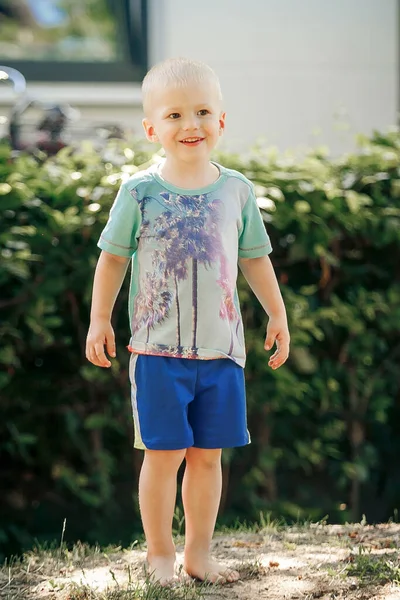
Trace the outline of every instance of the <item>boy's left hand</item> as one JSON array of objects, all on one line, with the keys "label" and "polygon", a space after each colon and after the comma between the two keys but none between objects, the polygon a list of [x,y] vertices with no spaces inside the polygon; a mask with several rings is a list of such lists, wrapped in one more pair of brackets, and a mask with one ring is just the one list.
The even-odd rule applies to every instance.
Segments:
[{"label": "boy's left hand", "polygon": [[275,370],[285,363],[289,355],[290,336],[286,319],[285,317],[270,317],[268,324],[264,347],[266,350],[270,350],[276,342],[276,350],[270,358],[268,363],[271,368]]}]

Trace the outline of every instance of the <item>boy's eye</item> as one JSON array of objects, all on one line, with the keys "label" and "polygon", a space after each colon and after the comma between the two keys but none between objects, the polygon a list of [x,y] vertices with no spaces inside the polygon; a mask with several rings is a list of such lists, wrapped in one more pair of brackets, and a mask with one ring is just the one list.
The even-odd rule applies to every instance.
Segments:
[{"label": "boy's eye", "polygon": [[207,109],[200,109],[202,110],[198,111],[198,113],[200,116],[204,116],[210,113],[209,112]]},{"label": "boy's eye", "polygon": [[167,117],[170,119],[176,119],[180,117],[180,114],[178,113],[172,113]]}]

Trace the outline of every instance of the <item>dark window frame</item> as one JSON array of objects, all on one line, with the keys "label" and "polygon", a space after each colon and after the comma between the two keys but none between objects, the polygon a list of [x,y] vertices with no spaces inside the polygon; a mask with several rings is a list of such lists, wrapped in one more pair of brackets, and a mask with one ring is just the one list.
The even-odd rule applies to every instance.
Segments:
[{"label": "dark window frame", "polygon": [[0,55],[0,63],[16,69],[22,73],[28,81],[46,82],[50,81],[55,82],[137,82],[141,81],[147,71],[147,0],[115,0],[118,6],[117,13],[117,19],[118,35],[122,36],[122,43],[124,60],[112,62],[83,62],[8,60]]}]

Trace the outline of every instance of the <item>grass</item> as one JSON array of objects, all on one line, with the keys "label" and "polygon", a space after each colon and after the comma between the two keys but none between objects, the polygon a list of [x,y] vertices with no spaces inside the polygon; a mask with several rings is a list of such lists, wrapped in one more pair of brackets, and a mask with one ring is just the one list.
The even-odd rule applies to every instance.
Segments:
[{"label": "grass", "polygon": [[379,554],[374,554],[370,551],[360,546],[357,553],[349,555],[349,564],[346,571],[348,576],[356,576],[359,580],[361,585],[365,586],[370,585],[383,585],[387,583],[393,583],[400,586],[400,558],[398,552]]},{"label": "grass", "polygon": [[[118,580],[112,567],[105,566],[103,575],[112,580],[113,584],[102,589],[85,583],[85,578],[98,566],[107,562],[112,564],[123,551],[119,548],[109,547],[107,554],[98,547],[92,547],[82,544],[78,544],[69,551],[66,547],[59,550],[53,549],[39,548],[25,555],[19,560],[14,559],[5,564],[0,571],[0,600],[29,600],[37,597],[36,590],[40,587],[41,583],[45,584],[49,594],[42,597],[61,597],[66,600],[198,600],[203,598],[210,586],[206,583],[200,584],[188,581],[176,587],[164,587],[148,578],[137,582],[137,569],[131,569],[127,566],[123,584]],[[81,572],[80,582],[68,582],[68,573],[73,569]],[[65,583],[61,582],[57,578],[60,574],[65,576]]]},{"label": "grass", "polygon": [[148,581],[141,584],[130,584],[122,589],[117,587],[116,589],[109,589],[99,593],[95,591],[89,586],[73,586],[68,595],[68,600],[197,600],[203,598],[209,586],[205,584],[198,586],[194,584],[182,586],[174,588],[162,587],[161,585]]},{"label": "grass", "polygon": [[309,519],[301,519],[299,518],[295,521],[288,522],[285,518],[272,518],[272,513],[260,511],[259,515],[257,520],[249,522],[245,520],[242,521],[238,519],[232,524],[228,526],[223,526],[218,528],[218,533],[232,534],[233,533],[258,533],[268,531],[273,531],[277,533],[283,533],[288,530],[306,531],[320,527],[321,527],[327,524],[328,514],[318,521],[313,521]]},{"label": "grass", "polygon": [[[139,545],[135,542],[127,549],[116,546],[102,548],[78,542],[70,550],[62,541],[62,545],[50,544],[39,545],[19,558],[10,558],[0,569],[0,600],[35,600],[40,589],[40,598],[62,598],[62,600],[201,600],[212,588],[215,599],[215,587],[207,583],[195,582],[188,577],[173,587],[164,587],[145,576],[140,560],[134,568],[129,565],[129,553]],[[262,571],[262,566],[254,561],[243,563],[240,567],[243,578],[258,577]],[[86,581],[94,574],[98,575],[95,583]],[[75,580],[71,580],[72,573]]]},{"label": "grass", "polygon": [[[334,526],[327,526],[325,518],[317,523],[306,521],[290,525],[282,520],[272,520],[270,514],[261,514],[257,523],[236,523],[233,528],[220,530],[216,537],[215,548],[222,563],[225,557],[235,564],[241,575],[240,589],[244,592],[253,588],[251,581],[266,582],[273,571],[283,578],[282,590],[288,593],[284,585],[294,586],[303,579],[313,581],[320,571],[328,569],[327,574],[350,594],[353,586],[375,586],[387,584],[400,585],[400,528],[393,531],[390,524],[373,527],[363,523],[343,525],[339,530]],[[129,548],[91,546],[79,542],[68,548],[62,535],[57,543],[38,546],[21,557],[8,560],[0,569],[0,600],[99,600],[197,600],[215,598],[231,598],[230,586],[217,587],[198,583],[183,578],[176,587],[169,588],[145,578],[143,567],[145,552],[144,540],[137,540]],[[181,544],[184,528],[183,515],[177,512],[174,519],[175,541]],[[321,564],[315,569],[315,559],[306,563],[304,559],[310,551],[317,556],[321,550]],[[287,559],[291,564],[298,559],[298,567],[286,569]],[[339,558],[327,561],[326,552],[331,552]],[[314,594],[323,592],[318,583]],[[344,553],[349,557],[343,563]],[[343,596],[352,600],[356,596]]]},{"label": "grass", "polygon": [[240,573],[242,581],[246,580],[255,579],[259,579],[267,574],[267,569],[264,567],[259,559],[255,559],[255,560],[243,562],[242,564],[238,566],[238,570]]}]

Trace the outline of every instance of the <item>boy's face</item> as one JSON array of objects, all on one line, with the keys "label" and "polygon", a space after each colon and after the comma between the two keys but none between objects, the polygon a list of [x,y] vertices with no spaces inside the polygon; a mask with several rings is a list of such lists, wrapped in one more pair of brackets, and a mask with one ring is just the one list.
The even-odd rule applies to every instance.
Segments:
[{"label": "boy's face", "polygon": [[183,87],[168,87],[157,91],[152,99],[149,98],[147,116],[142,122],[148,139],[153,142],[160,143],[164,148],[166,155],[185,162],[203,160],[208,160],[211,153],[224,129],[225,121],[225,114],[221,109],[221,102],[217,90],[211,82],[205,82],[201,84],[193,83]]}]

